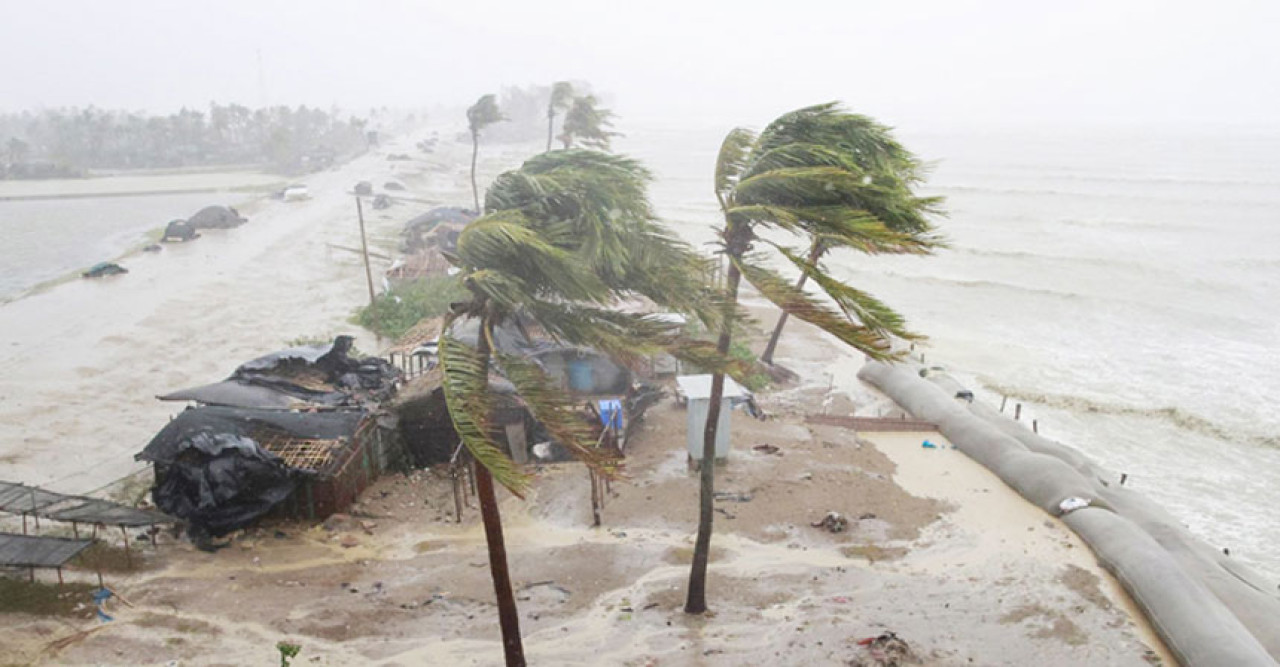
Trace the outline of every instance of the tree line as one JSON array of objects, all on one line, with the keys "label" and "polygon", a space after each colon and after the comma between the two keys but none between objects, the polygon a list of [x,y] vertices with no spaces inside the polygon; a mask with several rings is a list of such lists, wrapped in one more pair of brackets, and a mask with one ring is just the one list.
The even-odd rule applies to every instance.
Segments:
[{"label": "tree line", "polygon": [[206,111],[186,108],[168,115],[149,115],[137,112],[105,110],[94,107],[57,109],[0,114],[0,177],[25,178],[83,175],[87,170],[191,167],[243,164],[266,164],[285,171],[305,168],[316,161],[322,164],[366,148],[368,120],[331,109],[279,106],[253,109],[240,105],[211,103]]},{"label": "tree line", "polygon": [[[785,113],[759,133],[739,127],[725,136],[713,169],[714,196],[724,220],[715,232],[728,269],[723,281],[707,280],[713,262],[676,238],[656,217],[647,196],[651,174],[636,160],[609,154],[612,114],[562,81],[545,92],[547,151],[500,175],[481,198],[475,183],[475,158],[483,131],[507,119],[494,94],[482,96],[466,113],[473,146],[472,181],[479,218],[466,226],[450,259],[468,299],[454,303],[449,321],[471,320],[479,323],[475,345],[454,338],[446,324],[439,346],[444,392],[453,424],[473,460],[507,666],[525,665],[516,603],[511,586],[495,483],[522,497],[532,480],[504,451],[488,381],[495,372],[510,381],[535,419],[597,474],[613,476],[616,464],[596,447],[589,428],[574,415],[571,398],[553,384],[537,365],[496,347],[494,329],[522,318],[533,318],[545,332],[566,343],[593,348],[623,360],[664,351],[713,372],[700,469],[699,519],[684,611],[692,615],[708,612],[708,563],[714,518],[715,446],[725,377],[741,362],[730,355],[734,334],[748,318],[738,304],[740,288],[747,283],[782,311],[764,359],[769,362],[788,315],[816,326],[871,359],[894,361],[906,354],[904,343],[921,339],[890,305],[834,277],[820,261],[835,248],[868,254],[929,254],[944,245],[931,220],[943,214],[941,199],[916,194],[925,170],[920,160],[897,141],[888,127],[829,102]],[[682,313],[718,336],[714,342],[689,337],[686,329],[642,314],[617,312],[612,304],[643,296],[661,309]],[[800,273],[794,283],[773,267],[776,263]],[[560,136],[554,136],[556,115],[564,115]],[[551,150],[556,137],[563,148]]]}]

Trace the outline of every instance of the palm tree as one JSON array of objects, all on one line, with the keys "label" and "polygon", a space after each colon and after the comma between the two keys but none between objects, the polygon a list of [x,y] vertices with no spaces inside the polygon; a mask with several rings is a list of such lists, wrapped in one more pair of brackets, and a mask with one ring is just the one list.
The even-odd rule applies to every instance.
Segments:
[{"label": "palm tree", "polygon": [[[759,231],[776,230],[802,238],[811,249],[815,243],[847,246],[870,252],[927,254],[939,243],[926,219],[913,231],[898,231],[874,214],[870,203],[880,206],[891,194],[872,187],[877,175],[864,168],[857,157],[872,150],[865,131],[873,120],[846,112],[833,103],[799,109],[777,118],[758,136],[742,128],[731,131],[722,143],[715,171],[715,191],[725,221],[720,233],[722,250],[729,259],[724,308],[716,350],[723,356],[730,349],[739,285],[743,278],[784,311],[820,328],[874,359],[893,360],[902,355],[892,347],[892,339],[916,340],[920,338],[906,329],[904,319],[884,303],[831,277],[821,266]],[[719,370],[714,373],[704,438],[700,485],[700,517],[685,609],[688,614],[706,612],[706,576],[713,518],[715,442],[725,375]],[[773,254],[773,250],[821,288],[825,298],[815,297],[794,286],[780,274],[764,265]],[[925,199],[918,204],[930,209],[939,202]]]},{"label": "palm tree", "polygon": [[[856,198],[852,198],[844,205],[870,214],[890,230],[908,234],[928,235],[932,228],[926,216],[939,213],[940,197],[917,197],[912,190],[923,182],[925,168],[922,162],[895,139],[889,128],[866,116],[850,116],[819,119],[810,127],[797,131],[796,140],[812,144],[835,137],[835,144],[829,146],[840,153],[842,159],[855,166],[865,174],[865,186]],[[849,247],[834,238],[820,237],[812,240],[807,256],[808,264],[817,264],[828,251],[840,247]],[[767,364],[772,364],[777,345],[790,313],[782,311],[760,360]],[[903,251],[895,248],[858,246],[850,249],[868,253],[894,253]],[[797,291],[803,289],[809,275],[802,272],[794,287]],[[831,133],[849,133],[842,140]],[[916,247],[910,247],[906,252],[916,252]]]},{"label": "palm tree", "polygon": [[[456,254],[450,257],[470,298],[454,305],[440,345],[443,386],[452,421],[462,441],[477,463],[476,477],[507,665],[524,665],[516,607],[507,566],[495,481],[520,497],[530,480],[496,444],[495,401],[488,389],[490,372],[498,371],[509,380],[534,418],[592,469],[611,475],[615,464],[595,448],[589,426],[573,408],[569,398],[551,384],[538,366],[495,345],[494,328],[530,317],[549,335],[567,343],[593,347],[624,360],[645,354],[680,338],[670,325],[645,316],[618,312],[610,307],[620,297],[638,294],[662,305],[698,315],[715,316],[701,304],[700,272],[706,261],[666,233],[655,221],[645,192],[651,176],[637,163],[624,157],[574,150],[545,153],[498,177],[486,195],[487,214],[468,225],[459,238]],[[475,346],[462,343],[451,330],[453,323],[471,319],[478,325]]]},{"label": "palm tree", "polygon": [[573,103],[566,114],[560,137],[565,149],[571,148],[575,140],[580,141],[585,147],[609,151],[611,139],[622,134],[606,129],[612,127],[612,118],[616,117],[611,111],[597,107],[597,99],[592,94],[574,98]]},{"label": "palm tree", "polygon": [[558,111],[569,109],[574,92],[571,84],[566,81],[558,81],[553,84],[547,110],[548,123],[547,136],[547,152],[552,149],[554,119]]},{"label": "palm tree", "polygon": [[505,120],[497,105],[495,95],[487,94],[480,97],[475,104],[468,108],[466,112],[469,128],[473,143],[473,151],[470,174],[476,213],[481,213],[475,174],[478,152],[478,144],[481,130],[489,125]]}]

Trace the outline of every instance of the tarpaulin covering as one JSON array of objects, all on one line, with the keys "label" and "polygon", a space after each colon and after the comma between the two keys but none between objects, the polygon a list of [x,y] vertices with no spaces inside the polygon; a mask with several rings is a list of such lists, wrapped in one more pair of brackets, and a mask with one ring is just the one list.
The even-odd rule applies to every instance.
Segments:
[{"label": "tarpaulin covering", "polygon": [[355,406],[384,400],[392,394],[399,371],[383,359],[375,357],[356,359],[349,355],[353,340],[350,336],[338,336],[332,343],[291,348],[270,354],[242,364],[229,378],[221,382],[177,391],[158,397],[162,400],[188,400],[213,405],[248,408],[290,409],[310,406],[325,407]]},{"label": "tarpaulin covering", "polygon": [[325,441],[350,440],[364,415],[357,410],[305,413],[209,406],[185,410],[162,429],[136,458],[154,462],[160,472],[157,485],[153,490],[153,500],[163,512],[190,521],[194,533],[203,532],[213,536],[220,536],[247,525],[268,512],[292,493],[300,476],[308,473],[288,466],[259,442],[264,434],[278,434],[293,438]]}]

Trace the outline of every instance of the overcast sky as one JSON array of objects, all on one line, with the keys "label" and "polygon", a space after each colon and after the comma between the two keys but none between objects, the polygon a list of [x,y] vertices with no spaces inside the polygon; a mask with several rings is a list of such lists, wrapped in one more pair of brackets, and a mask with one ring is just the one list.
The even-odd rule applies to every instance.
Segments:
[{"label": "overcast sky", "polygon": [[260,0],[220,0],[216,2],[104,0],[80,2],[0,0],[0,106],[6,110],[77,105],[164,111],[219,102],[332,105],[358,110],[372,106],[415,107],[468,102],[505,84],[545,83],[558,79],[586,79],[608,94],[621,116],[760,123],[789,108],[834,98],[896,124],[920,125],[983,122],[1071,122],[1280,124],[1280,0],[1153,1],[1128,0],[858,2],[649,0],[612,2],[603,0],[275,2]]}]

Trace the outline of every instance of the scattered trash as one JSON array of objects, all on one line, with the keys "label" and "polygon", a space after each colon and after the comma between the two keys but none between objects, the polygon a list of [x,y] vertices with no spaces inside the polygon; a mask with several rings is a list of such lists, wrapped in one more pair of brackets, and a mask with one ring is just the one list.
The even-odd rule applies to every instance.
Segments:
[{"label": "scattered trash", "polygon": [[877,515],[873,513],[867,512],[859,515],[858,520],[865,520],[876,519]]},{"label": "scattered trash", "polygon": [[1090,506],[1091,501],[1087,499],[1073,496],[1064,499],[1060,502],[1059,507],[1062,515],[1068,514],[1074,511]]},{"label": "scattered trash", "polygon": [[922,443],[922,448],[933,449],[939,449],[939,446],[935,444],[928,440],[924,440]]},{"label": "scattered trash", "polygon": [[141,248],[145,252],[160,252],[163,248],[158,244],[150,244]]},{"label": "scattered trash", "polygon": [[970,403],[972,403],[974,399],[974,395],[972,391],[966,390],[961,390],[955,394],[955,398],[965,400]]},{"label": "scattered trash", "polygon": [[736,515],[729,512],[723,508],[715,508],[715,511],[722,514],[728,519],[733,520],[731,519],[736,519]]},{"label": "scattered trash", "polygon": [[750,493],[736,492],[718,491],[714,493],[715,500],[743,503],[751,502],[754,496]]},{"label": "scattered trash", "polygon": [[916,664],[920,662],[913,653],[908,644],[893,632],[887,631],[878,636],[866,638],[858,641],[858,645],[865,648],[869,655],[856,657],[849,664],[858,667],[899,667],[905,665]]},{"label": "scattered trash", "polygon": [[104,587],[99,589],[92,594],[92,598],[96,608],[96,616],[104,623],[113,621],[114,617],[106,613],[105,603],[113,596],[113,592]]},{"label": "scattered trash", "polygon": [[351,548],[360,545],[360,540],[353,535],[347,534],[342,537],[339,543],[344,548]]},{"label": "scattered trash", "polygon": [[755,451],[767,455],[772,455],[779,454],[780,450],[777,446],[766,444],[754,446],[753,449]]},{"label": "scattered trash", "polygon": [[847,527],[848,521],[841,513],[830,511],[819,521],[811,524],[811,526],[822,528],[832,533],[838,533],[843,532]]}]

